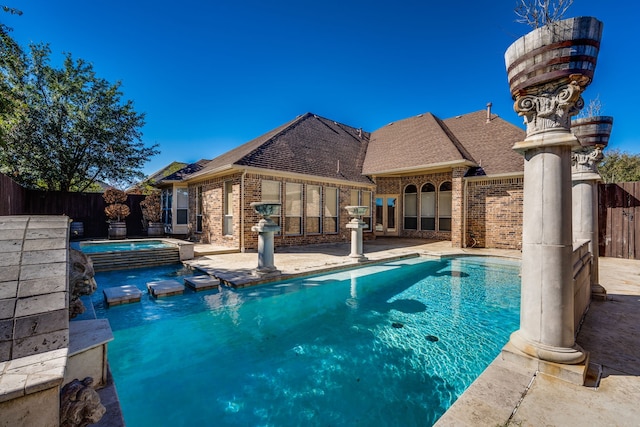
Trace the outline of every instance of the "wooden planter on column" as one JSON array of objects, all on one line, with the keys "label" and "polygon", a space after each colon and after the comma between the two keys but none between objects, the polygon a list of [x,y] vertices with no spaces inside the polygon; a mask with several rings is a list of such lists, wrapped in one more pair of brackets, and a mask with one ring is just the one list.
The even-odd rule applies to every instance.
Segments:
[{"label": "wooden planter on column", "polygon": [[513,97],[530,87],[543,85],[549,82],[553,82],[563,79],[570,79],[572,75],[579,75],[588,79],[589,83],[593,78],[599,50],[602,31],[602,22],[592,17],[578,17],[555,22],[536,29],[519,39],[509,47],[505,54],[505,58],[510,89]]},{"label": "wooden planter on column", "polygon": [[596,146],[602,148],[606,147],[608,145],[613,123],[613,117],[609,116],[592,116],[592,117],[573,119],[571,125],[571,131],[576,136],[583,147],[589,147]]}]

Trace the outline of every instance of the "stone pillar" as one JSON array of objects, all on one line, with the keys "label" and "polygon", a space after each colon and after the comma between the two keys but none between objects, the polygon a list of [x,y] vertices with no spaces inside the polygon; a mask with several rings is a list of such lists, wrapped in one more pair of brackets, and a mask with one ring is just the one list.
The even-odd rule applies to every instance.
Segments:
[{"label": "stone pillar", "polygon": [[514,107],[520,116],[524,116],[527,127],[527,137],[512,148],[525,156],[521,305],[520,329],[512,334],[510,342],[517,349],[529,356],[545,361],[564,364],[576,364],[585,360],[585,353],[575,342],[574,307],[572,257],[573,248],[572,221],[571,150],[580,146],[577,139],[570,131],[570,117],[578,112],[583,104],[581,94],[589,79],[566,79],[528,88],[517,93]]},{"label": "stone pillar", "polygon": [[367,224],[360,218],[367,213],[369,209],[367,206],[346,206],[345,208],[352,219],[346,226],[346,228],[351,229],[351,254],[348,256],[355,259],[359,262],[368,260],[363,253],[363,229],[367,227]]},{"label": "stone pillar", "polygon": [[363,253],[363,230],[367,225],[366,223],[357,218],[353,218],[348,224],[347,222],[346,228],[351,229],[351,252],[349,257],[356,259],[358,261],[363,261],[367,260]]},{"label": "stone pillar", "polygon": [[275,274],[280,274],[274,264],[274,234],[280,231],[280,227],[269,218],[263,219],[258,222],[258,224],[252,227],[252,231],[258,232],[258,266],[254,273],[260,276]]},{"label": "stone pillar", "polygon": [[584,240],[590,240],[589,249],[592,255],[591,278],[591,294],[605,296],[606,292],[599,282],[599,246],[598,223],[598,184],[602,180],[597,171],[597,164],[603,159],[602,150],[599,146],[586,146],[572,153],[573,211],[573,241]]},{"label": "stone pillar", "polygon": [[255,202],[250,204],[255,211],[263,217],[255,226],[252,226],[251,230],[258,233],[258,266],[254,273],[259,276],[276,275],[280,273],[276,268],[274,264],[274,234],[280,231],[280,227],[269,217],[272,215],[278,215],[280,211],[280,203],[264,202]]}]

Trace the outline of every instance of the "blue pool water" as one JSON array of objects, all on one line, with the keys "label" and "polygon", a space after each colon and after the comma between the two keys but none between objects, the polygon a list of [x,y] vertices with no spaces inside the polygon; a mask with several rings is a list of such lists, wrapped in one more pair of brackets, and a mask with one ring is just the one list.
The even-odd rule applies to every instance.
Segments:
[{"label": "blue pool water", "polygon": [[175,246],[170,244],[155,240],[148,241],[113,242],[88,243],[84,242],[72,242],[77,244],[74,248],[80,250],[85,253],[97,253],[121,251],[130,251],[146,249],[169,248]]},{"label": "blue pool water", "polygon": [[98,317],[108,317],[116,339],[109,344],[109,358],[127,426],[352,426],[428,426],[433,424],[497,355],[519,323],[519,264],[501,260],[475,257],[443,260],[411,259],[238,290],[210,291],[154,300],[145,295],[140,303],[104,308],[100,288],[134,283],[144,290],[147,281],[192,274],[189,270],[166,267],[95,274],[100,289],[93,297]]}]

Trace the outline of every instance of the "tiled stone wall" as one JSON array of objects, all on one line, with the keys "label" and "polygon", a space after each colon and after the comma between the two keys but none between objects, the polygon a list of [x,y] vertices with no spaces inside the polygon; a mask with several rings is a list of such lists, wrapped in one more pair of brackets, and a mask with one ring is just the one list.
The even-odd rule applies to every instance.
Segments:
[{"label": "tiled stone wall", "polygon": [[68,247],[69,219],[65,216],[2,216],[0,220],[0,362],[42,353],[67,347],[69,338],[68,301],[67,293],[68,275]]},{"label": "tiled stone wall", "polygon": [[471,237],[475,238],[477,242],[476,246],[480,247],[504,249],[521,249],[522,243],[523,197],[523,177],[470,180],[467,187],[467,245],[471,244]]}]

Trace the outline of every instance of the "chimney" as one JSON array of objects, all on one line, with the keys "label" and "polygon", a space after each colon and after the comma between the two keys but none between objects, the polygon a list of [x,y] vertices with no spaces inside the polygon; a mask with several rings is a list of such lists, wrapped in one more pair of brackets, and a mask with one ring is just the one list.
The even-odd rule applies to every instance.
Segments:
[{"label": "chimney", "polygon": [[490,123],[491,119],[491,111],[492,103],[490,102],[488,103],[487,104],[487,112],[486,123]]}]

